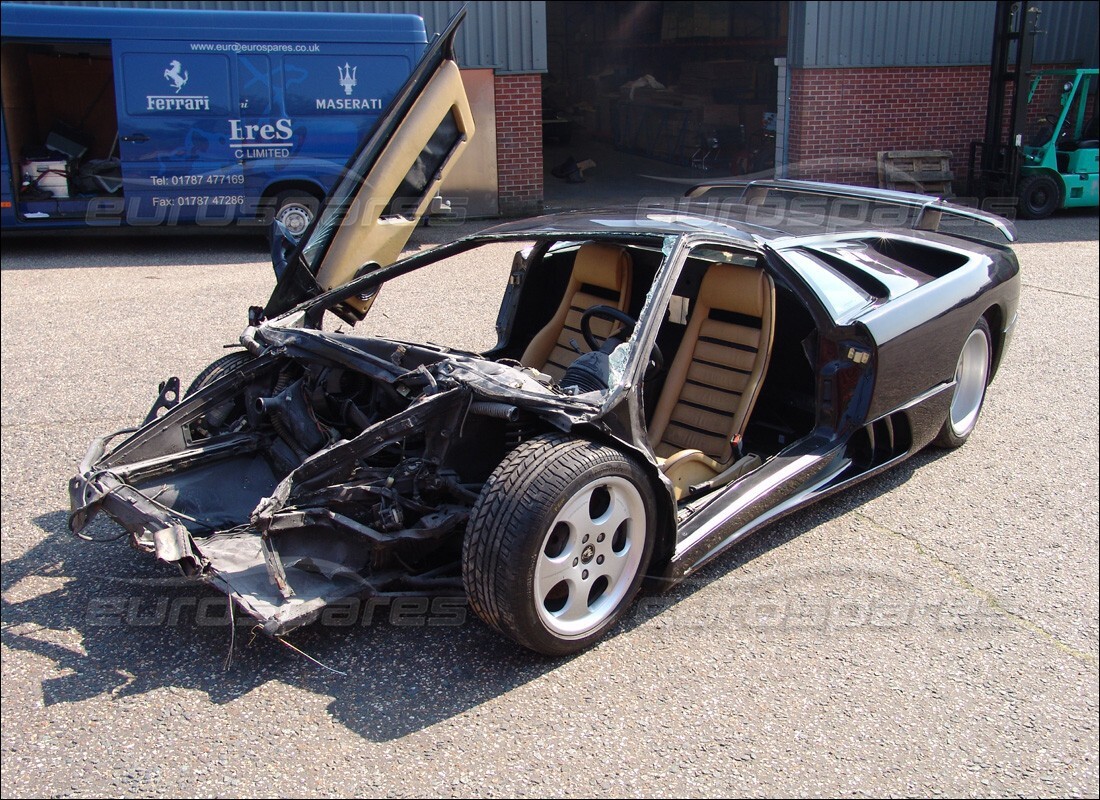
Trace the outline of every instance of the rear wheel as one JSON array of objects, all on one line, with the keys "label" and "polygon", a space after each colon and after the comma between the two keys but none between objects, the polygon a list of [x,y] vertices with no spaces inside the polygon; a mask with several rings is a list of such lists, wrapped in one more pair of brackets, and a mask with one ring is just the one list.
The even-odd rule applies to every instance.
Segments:
[{"label": "rear wheel", "polygon": [[289,190],[279,193],[276,197],[274,206],[275,210],[273,218],[283,224],[291,235],[296,239],[302,236],[316,215],[319,205],[318,198],[306,192],[298,190]]},{"label": "rear wheel", "polygon": [[528,648],[557,657],[578,651],[595,642],[622,617],[637,592],[653,551],[654,523],[647,476],[636,463],[617,450],[588,441],[555,435],[536,438],[514,449],[491,475],[471,513],[463,553],[463,581],[473,609],[490,625]]},{"label": "rear wheel", "polygon": [[1018,212],[1021,217],[1029,219],[1042,219],[1048,217],[1061,207],[1061,188],[1057,180],[1048,174],[1036,174],[1027,176],[1020,182],[1018,194],[1020,200]]},{"label": "rear wheel", "polygon": [[949,448],[957,448],[966,442],[975,427],[983,404],[991,367],[992,353],[990,329],[983,317],[970,333],[960,353],[955,373],[955,385],[948,415],[935,441],[938,446]]}]

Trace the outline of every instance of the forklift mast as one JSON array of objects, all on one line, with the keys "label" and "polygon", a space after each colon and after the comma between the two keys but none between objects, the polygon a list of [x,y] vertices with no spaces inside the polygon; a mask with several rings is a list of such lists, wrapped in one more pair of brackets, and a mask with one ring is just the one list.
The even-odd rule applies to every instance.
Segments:
[{"label": "forklift mast", "polygon": [[[997,0],[987,112],[984,140],[971,143],[968,164],[968,194],[982,202],[988,197],[1015,198],[1020,164],[1020,154],[1027,117],[1027,92],[1040,11],[1029,3],[1010,0]],[[1006,107],[1009,103],[1011,107],[1006,128]]]}]

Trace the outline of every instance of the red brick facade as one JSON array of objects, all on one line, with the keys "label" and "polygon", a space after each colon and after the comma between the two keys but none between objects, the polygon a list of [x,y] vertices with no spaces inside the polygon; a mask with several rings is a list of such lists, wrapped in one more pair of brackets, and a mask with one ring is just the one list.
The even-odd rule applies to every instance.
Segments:
[{"label": "red brick facade", "polygon": [[983,137],[988,98],[989,68],[982,66],[823,69],[791,69],[789,164],[791,177],[877,186],[876,153],[885,150],[947,150],[953,153],[951,164],[957,187],[961,187],[965,174],[970,142]]},{"label": "red brick facade", "polygon": [[502,216],[523,216],[541,211],[543,200],[543,156],[541,106],[541,75],[537,74],[495,75],[495,89],[499,206]]}]

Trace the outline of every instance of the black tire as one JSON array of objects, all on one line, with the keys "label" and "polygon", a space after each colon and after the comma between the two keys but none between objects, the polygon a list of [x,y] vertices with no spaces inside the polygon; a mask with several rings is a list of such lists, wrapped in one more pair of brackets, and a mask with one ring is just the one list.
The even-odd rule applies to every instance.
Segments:
[{"label": "black tire", "polygon": [[1055,178],[1047,174],[1032,174],[1021,180],[1018,190],[1019,201],[1018,212],[1020,217],[1028,219],[1044,219],[1051,215],[1062,206],[1061,187]]},{"label": "black tire", "polygon": [[987,321],[981,317],[969,335],[960,353],[955,372],[955,385],[948,414],[934,443],[940,447],[950,449],[959,447],[965,443],[975,427],[984,402],[985,392],[989,382],[992,360],[992,338]]},{"label": "black tire", "polygon": [[200,389],[212,383],[226,374],[251,360],[252,356],[247,351],[233,351],[217,359],[201,371],[190,384],[184,393],[184,398],[189,396]]},{"label": "black tire", "polygon": [[471,513],[463,548],[463,581],[472,608],[487,624],[528,648],[547,655],[562,656],[582,650],[604,635],[625,613],[637,593],[654,549],[655,521],[649,480],[639,465],[619,451],[588,441],[560,435],[546,435],[530,440],[509,453],[488,479]]},{"label": "black tire", "polygon": [[302,190],[289,190],[279,193],[276,197],[274,203],[273,219],[282,223],[294,238],[300,238],[305,232],[309,225],[316,216],[320,203],[319,199],[315,196]]}]

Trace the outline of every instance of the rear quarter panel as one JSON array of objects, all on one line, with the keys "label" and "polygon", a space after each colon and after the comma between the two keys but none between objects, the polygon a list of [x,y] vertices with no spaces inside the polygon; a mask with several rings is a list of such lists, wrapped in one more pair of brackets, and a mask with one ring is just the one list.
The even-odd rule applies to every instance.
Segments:
[{"label": "rear quarter panel", "polygon": [[975,246],[970,261],[963,266],[871,311],[861,318],[874,339],[877,351],[877,372],[868,418],[873,419],[890,412],[931,391],[952,381],[959,354],[966,338],[983,315],[988,315],[993,335],[994,363],[998,361],[1006,339],[1004,330],[1010,326],[1016,315],[1019,291],[1018,263],[1011,250]]}]

